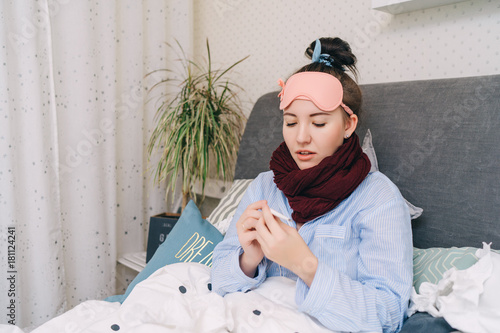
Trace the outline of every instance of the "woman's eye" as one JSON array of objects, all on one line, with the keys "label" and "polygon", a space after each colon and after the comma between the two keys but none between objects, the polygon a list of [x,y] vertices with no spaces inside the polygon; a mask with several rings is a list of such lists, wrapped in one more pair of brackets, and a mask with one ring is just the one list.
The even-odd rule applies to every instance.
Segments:
[{"label": "woman's eye", "polygon": [[314,125],[317,127],[321,127],[325,126],[326,123],[315,123]]},{"label": "woman's eye", "polygon": [[297,123],[286,123],[287,128],[288,127],[291,127],[295,125]]}]

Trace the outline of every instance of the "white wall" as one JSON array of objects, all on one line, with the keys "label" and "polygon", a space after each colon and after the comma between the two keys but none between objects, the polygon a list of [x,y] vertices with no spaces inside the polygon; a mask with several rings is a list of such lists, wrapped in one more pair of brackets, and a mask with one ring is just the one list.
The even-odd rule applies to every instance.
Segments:
[{"label": "white wall", "polygon": [[213,60],[223,66],[249,55],[249,59],[240,65],[234,77],[245,90],[248,102],[245,106],[247,113],[257,98],[267,92],[278,90],[277,78],[286,78],[297,69],[309,61],[304,55],[307,45],[318,37],[329,36],[338,36],[349,42],[358,59],[358,68],[360,72],[360,83],[373,83],[500,74],[500,2],[496,0],[477,0],[396,15],[392,15],[370,9],[371,0],[355,0],[351,1],[329,0],[303,1],[295,0],[194,0],[194,49],[196,54],[204,54],[205,38],[209,38]]}]

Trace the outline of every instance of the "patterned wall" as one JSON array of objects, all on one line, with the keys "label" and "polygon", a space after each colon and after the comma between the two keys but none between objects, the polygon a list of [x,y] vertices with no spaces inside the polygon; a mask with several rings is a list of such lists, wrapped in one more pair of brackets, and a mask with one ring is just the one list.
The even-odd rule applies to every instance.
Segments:
[{"label": "patterned wall", "polygon": [[264,93],[279,89],[275,81],[280,77],[285,78],[308,61],[303,54],[307,45],[320,36],[338,36],[349,42],[358,58],[358,66],[360,73],[360,83],[374,83],[496,74],[500,73],[500,2],[496,0],[475,0],[397,15],[392,15],[370,9],[371,0],[346,1],[332,0],[301,1],[297,0],[250,1],[234,0],[194,0],[194,47],[196,54],[204,54],[205,39],[209,38],[214,61],[225,66],[245,56],[250,55],[233,76],[246,91],[247,103],[245,107],[248,113],[256,99]]}]

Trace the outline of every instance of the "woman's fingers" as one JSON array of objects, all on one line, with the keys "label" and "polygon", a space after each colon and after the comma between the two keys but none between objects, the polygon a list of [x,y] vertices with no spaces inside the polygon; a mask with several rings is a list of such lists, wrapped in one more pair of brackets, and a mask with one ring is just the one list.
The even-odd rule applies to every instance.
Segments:
[{"label": "woman's fingers", "polygon": [[280,235],[283,233],[283,229],[281,228],[281,224],[283,224],[283,222],[273,215],[268,205],[267,204],[263,206],[262,211],[264,218],[266,222],[266,225],[272,235]]},{"label": "woman's fingers", "polygon": [[252,223],[252,220],[257,220],[262,217],[262,213],[260,210],[262,209],[262,205],[265,204],[265,200],[261,200],[253,203],[248,206],[247,207],[241,216],[238,222],[237,223],[237,227],[238,227],[244,230],[250,230],[255,227],[254,223]]},{"label": "woman's fingers", "polygon": [[239,226],[243,232],[254,230],[255,230],[255,227],[258,221],[261,217],[260,214],[251,214],[254,216],[249,216],[239,222]]},{"label": "woman's fingers", "polygon": [[261,238],[262,239],[266,242],[271,242],[273,237],[271,232],[270,231],[264,218],[264,216],[262,216],[255,224],[255,229]]}]

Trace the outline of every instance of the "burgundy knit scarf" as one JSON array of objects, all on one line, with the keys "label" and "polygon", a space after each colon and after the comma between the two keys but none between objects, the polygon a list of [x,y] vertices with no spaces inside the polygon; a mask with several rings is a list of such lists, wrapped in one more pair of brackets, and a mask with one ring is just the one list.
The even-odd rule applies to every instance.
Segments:
[{"label": "burgundy knit scarf", "polygon": [[367,155],[363,153],[358,137],[354,132],[333,155],[325,158],[317,165],[308,169],[300,170],[291,155],[284,141],[273,153],[270,162],[270,167],[274,174],[274,181],[279,189],[285,194],[293,211],[292,217],[296,222],[303,223],[307,222],[330,211],[351,194],[364,179],[370,170],[371,165]]}]

